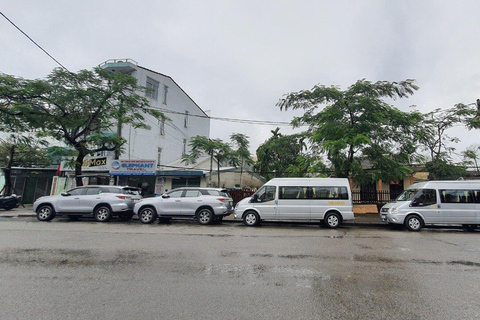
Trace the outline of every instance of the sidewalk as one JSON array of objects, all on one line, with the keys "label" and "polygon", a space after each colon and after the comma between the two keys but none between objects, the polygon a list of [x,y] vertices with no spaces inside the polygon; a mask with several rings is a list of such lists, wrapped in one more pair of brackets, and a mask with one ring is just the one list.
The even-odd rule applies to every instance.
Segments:
[{"label": "sidewalk", "polygon": [[18,208],[16,208],[7,211],[3,209],[0,209],[0,217],[27,217],[31,216],[34,217],[36,216],[34,212],[33,211],[33,205],[29,204],[23,206],[20,204]]},{"label": "sidewalk", "polygon": [[[355,214],[355,221],[347,221],[343,224],[348,225],[379,225],[384,226],[385,224],[381,222],[380,218],[378,214],[370,213],[364,214]],[[25,205],[24,208],[21,204],[19,207],[11,210],[7,211],[0,209],[0,218],[30,217],[34,217],[37,215],[33,212],[32,205]],[[234,223],[233,215],[229,215],[231,216],[225,218],[224,221],[230,223]]]},{"label": "sidewalk", "polygon": [[[26,205],[23,208],[20,204],[20,207],[7,211],[0,209],[0,217],[8,218],[21,217],[34,217],[36,216],[32,209],[32,205]],[[347,225],[351,224],[356,225],[361,224],[374,225],[378,224],[379,225],[384,225],[380,220],[379,214],[355,214],[355,221],[348,221],[344,223]],[[224,221],[230,223],[234,223],[233,215],[225,218]]]}]

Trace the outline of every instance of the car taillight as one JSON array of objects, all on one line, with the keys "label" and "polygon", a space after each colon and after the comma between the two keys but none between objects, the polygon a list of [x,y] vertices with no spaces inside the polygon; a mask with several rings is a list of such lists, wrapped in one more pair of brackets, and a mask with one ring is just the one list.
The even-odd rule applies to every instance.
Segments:
[{"label": "car taillight", "polygon": [[119,195],[115,196],[120,199],[125,199],[128,197],[120,195]]},{"label": "car taillight", "polygon": [[223,202],[227,201],[229,199],[225,198],[217,198],[218,201]]}]

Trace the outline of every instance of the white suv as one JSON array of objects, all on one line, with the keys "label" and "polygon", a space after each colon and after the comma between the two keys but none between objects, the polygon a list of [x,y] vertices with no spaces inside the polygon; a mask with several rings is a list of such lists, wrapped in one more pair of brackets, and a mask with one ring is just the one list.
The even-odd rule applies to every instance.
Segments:
[{"label": "white suv", "polygon": [[216,220],[221,221],[224,217],[233,213],[233,201],[227,190],[218,188],[202,188],[187,187],[175,189],[159,197],[144,199],[134,205],[134,213],[138,215],[141,222],[148,224],[154,222],[157,218],[164,219],[169,219],[174,217],[189,218],[196,218],[200,224],[209,224]]},{"label": "white suv", "polygon": [[141,199],[140,193],[138,188],[122,186],[94,185],[78,187],[58,195],[41,197],[34,202],[33,209],[36,213],[38,221],[47,221],[51,220],[57,215],[67,215],[71,220],[76,220],[83,216],[93,216],[97,221],[104,222],[109,221],[114,214],[124,221],[130,220],[133,215],[133,209],[135,202]]}]

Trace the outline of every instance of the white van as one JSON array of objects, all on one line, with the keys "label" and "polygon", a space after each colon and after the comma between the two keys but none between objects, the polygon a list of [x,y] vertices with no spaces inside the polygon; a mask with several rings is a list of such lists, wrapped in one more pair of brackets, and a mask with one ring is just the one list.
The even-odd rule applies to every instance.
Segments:
[{"label": "white van", "polygon": [[253,196],[242,200],[236,205],[234,216],[235,220],[243,220],[244,224],[248,226],[254,226],[259,224],[261,220],[319,220],[324,222],[325,226],[332,228],[338,227],[342,221],[350,220],[354,220],[351,191],[348,179],[344,178],[274,178],[261,187]]},{"label": "white van", "polygon": [[414,184],[407,189],[397,198],[395,202],[386,204],[381,208],[380,213],[381,220],[388,224],[403,224],[408,229],[412,231],[419,231],[423,226],[437,224],[453,225],[457,224],[462,225],[466,228],[472,230],[476,228],[480,222],[480,181],[468,181],[431,181]]}]

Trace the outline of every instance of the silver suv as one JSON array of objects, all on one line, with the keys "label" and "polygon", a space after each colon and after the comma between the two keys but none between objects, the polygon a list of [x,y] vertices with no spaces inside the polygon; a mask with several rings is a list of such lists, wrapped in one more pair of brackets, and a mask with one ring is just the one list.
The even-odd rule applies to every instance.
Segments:
[{"label": "silver suv", "polygon": [[218,188],[202,188],[187,187],[175,189],[159,197],[144,199],[134,205],[134,213],[138,215],[141,222],[148,224],[154,222],[157,218],[164,219],[168,219],[176,217],[187,218],[196,218],[200,224],[209,224],[216,220],[221,221],[224,216],[230,215],[233,211],[233,201],[227,190]]},{"label": "silver suv", "polygon": [[47,221],[51,220],[57,215],[67,215],[71,220],[76,220],[83,216],[93,216],[97,221],[104,222],[109,221],[114,215],[125,221],[130,220],[133,216],[133,209],[135,202],[141,200],[140,189],[132,187],[120,186],[106,186],[93,185],[78,187],[58,195],[41,197],[34,202],[33,209],[36,213],[38,221]]}]

